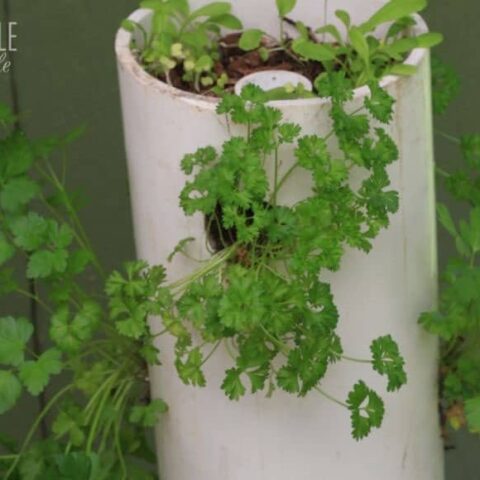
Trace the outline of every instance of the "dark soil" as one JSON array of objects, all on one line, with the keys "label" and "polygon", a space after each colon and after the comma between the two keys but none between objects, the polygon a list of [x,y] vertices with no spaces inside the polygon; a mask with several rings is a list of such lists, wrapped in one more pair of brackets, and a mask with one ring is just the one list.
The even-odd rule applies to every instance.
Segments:
[{"label": "dark soil", "polygon": [[[267,60],[262,60],[259,50],[245,52],[238,47],[238,42],[242,33],[234,33],[223,37],[220,42],[220,53],[221,57],[214,67],[215,72],[219,77],[225,72],[229,79],[225,89],[228,91],[233,91],[235,84],[242,78],[252,73],[267,70],[276,70],[293,71],[303,75],[313,82],[319,74],[323,72],[323,67],[319,62],[309,61],[302,61],[291,52],[288,48],[275,50],[279,46],[269,42],[268,38],[263,39],[263,46],[271,50]],[[180,65],[170,73],[170,80],[172,85],[179,89],[211,96],[216,96],[209,87],[200,92],[195,92],[192,85],[182,80],[183,72],[183,67]]]}]

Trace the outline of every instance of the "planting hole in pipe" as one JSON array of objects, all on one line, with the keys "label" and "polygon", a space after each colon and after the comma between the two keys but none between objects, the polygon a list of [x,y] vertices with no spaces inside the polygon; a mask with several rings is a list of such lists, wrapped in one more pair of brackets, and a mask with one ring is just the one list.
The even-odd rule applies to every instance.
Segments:
[{"label": "planting hole in pipe", "polygon": [[[205,227],[208,242],[214,253],[217,253],[237,242],[237,231],[235,227],[227,228],[224,226],[223,217],[223,209],[221,204],[217,204],[214,213],[205,216]],[[254,213],[252,209],[248,209],[244,214],[247,226],[253,224]],[[261,244],[266,243],[267,239],[266,234],[260,236]],[[245,263],[245,258],[240,258],[241,254],[237,260],[241,263]],[[264,202],[264,207],[270,209],[271,205],[267,202]]]},{"label": "planting hole in pipe", "polygon": [[302,86],[304,90],[310,92],[314,89],[311,81],[303,75],[294,72],[279,70],[269,70],[267,71],[259,71],[246,76],[237,82],[235,86],[235,94],[240,95],[245,86],[252,84],[261,88],[265,91],[269,91],[275,89],[284,88],[288,89],[290,87],[294,89]]}]

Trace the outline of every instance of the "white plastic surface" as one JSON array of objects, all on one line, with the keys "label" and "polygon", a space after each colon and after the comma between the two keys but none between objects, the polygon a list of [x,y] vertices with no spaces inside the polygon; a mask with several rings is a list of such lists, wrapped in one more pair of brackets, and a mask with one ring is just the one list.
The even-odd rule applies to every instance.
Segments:
[{"label": "white plastic surface", "polygon": [[[435,305],[437,277],[429,55],[425,50],[415,50],[407,62],[418,66],[418,72],[410,78],[387,77],[383,83],[396,100],[395,117],[390,130],[400,149],[401,160],[390,168],[393,185],[400,193],[401,205],[388,230],[381,233],[369,255],[349,250],[339,273],[330,276],[341,317],[339,329],[347,355],[368,358],[371,339],[390,333],[397,341],[406,359],[409,383],[399,394],[384,394],[387,411],[383,427],[359,443],[351,439],[348,412],[316,394],[301,399],[279,392],[267,400],[262,394],[246,397],[238,402],[230,402],[220,389],[224,371],[233,364],[225,351],[218,351],[206,367],[208,386],[202,390],[183,386],[172,364],[172,342],[162,338],[160,345],[163,366],[151,370],[152,394],[168,401],[171,409],[155,430],[161,480],[443,480],[443,457],[437,410],[437,342],[417,325],[417,315]],[[139,257],[152,263],[166,263],[167,256],[181,239],[192,236],[199,239],[189,246],[192,256],[206,258],[203,217],[185,217],[179,206],[178,196],[186,180],[178,165],[183,155],[206,145],[220,146],[229,136],[229,128],[224,118],[215,115],[215,100],[179,91],[152,78],[137,64],[129,49],[130,34],[120,30],[116,42],[137,251]],[[330,130],[329,103],[319,99],[275,102],[287,120],[299,123],[306,133],[326,134]],[[383,393],[387,383],[367,366],[343,362],[330,368],[322,388],[343,400],[358,378]],[[233,5],[248,27],[259,26],[275,33],[278,26],[273,0],[261,4],[256,0],[235,0]],[[347,8],[356,23],[365,20],[382,1],[334,0],[330,9]],[[323,19],[323,3],[316,0],[301,0],[291,16],[320,26]],[[303,197],[309,188],[308,177],[298,171],[287,183],[280,201],[290,203]],[[174,280],[192,271],[195,263],[180,255],[168,267],[170,279]],[[360,106],[368,89],[357,89],[352,108]],[[287,170],[293,160],[291,150],[282,156],[282,168]],[[136,11],[132,17],[146,24],[147,11]],[[161,331],[160,319],[152,319],[154,331]]]},{"label": "white plastic surface", "polygon": [[278,70],[269,70],[267,71],[255,72],[244,77],[237,82],[235,86],[235,92],[238,96],[247,85],[252,84],[262,88],[262,90],[267,91],[278,88],[291,86],[296,87],[302,84],[306,91],[312,91],[313,87],[311,81],[302,75],[294,72]]}]

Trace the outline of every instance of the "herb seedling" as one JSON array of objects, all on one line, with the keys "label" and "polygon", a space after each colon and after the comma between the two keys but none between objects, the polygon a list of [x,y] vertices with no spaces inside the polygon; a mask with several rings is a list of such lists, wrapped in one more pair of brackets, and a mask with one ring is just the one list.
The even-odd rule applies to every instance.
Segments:
[{"label": "herb seedling", "polygon": [[144,0],[140,6],[144,8],[152,9],[153,13],[149,34],[143,26],[130,20],[125,20],[121,25],[127,30],[133,32],[137,31],[141,32],[141,42],[136,42],[136,48],[139,48],[139,56],[147,71],[155,75],[164,77],[169,84],[175,71],[179,71],[183,81],[193,85],[195,91],[199,92],[203,89],[212,87],[215,85],[222,86],[226,79],[218,76],[214,73],[214,63],[219,60],[219,43],[221,27],[236,30],[242,30],[242,24],[238,18],[231,14],[231,4],[227,2],[213,2],[191,11],[187,0]]}]

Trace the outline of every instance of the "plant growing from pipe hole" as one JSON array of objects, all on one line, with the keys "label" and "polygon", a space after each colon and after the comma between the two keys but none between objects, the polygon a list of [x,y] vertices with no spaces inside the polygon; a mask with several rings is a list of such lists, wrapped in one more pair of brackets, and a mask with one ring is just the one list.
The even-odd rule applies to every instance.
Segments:
[{"label": "plant growing from pipe hole", "polygon": [[[0,412],[7,413],[18,401],[23,389],[36,396],[62,371],[68,378],[65,387],[56,390],[19,448],[4,442],[11,453],[0,457],[0,470],[8,480],[31,470],[58,477],[66,472],[82,472],[83,478],[153,478],[154,460],[144,433],[167,408],[163,400],[149,398],[147,364],[158,364],[161,357],[153,342],[159,335],[175,336],[175,365],[183,383],[201,387],[207,383],[202,367],[224,346],[233,357],[221,387],[229,398],[237,401],[249,391],[270,396],[280,389],[297,396],[318,393],[349,411],[354,439],[361,439],[383,423],[384,409],[382,397],[359,378],[346,398],[335,398],[320,385],[332,362],[364,362],[386,378],[386,391],[396,391],[406,383],[403,357],[390,334],[371,341],[371,358],[355,358],[343,350],[337,331],[338,312],[328,283],[320,279],[323,272],[340,268],[345,247],[367,250],[398,208],[398,193],[389,189],[388,165],[397,160],[398,150],[384,128],[392,120],[393,101],[377,82],[387,73],[412,73],[398,63],[411,48],[434,44],[440,37],[403,37],[404,30],[412,25],[410,15],[424,7],[424,2],[407,2],[391,1],[365,24],[352,28],[345,13],[337,13],[348,30],[347,40],[331,45],[336,58],[319,60],[319,49],[298,23],[300,49],[312,49],[325,71],[315,81],[316,95],[331,98],[332,131],[324,137],[303,134],[297,125],[284,122],[279,111],[269,104],[269,94],[250,85],[239,97],[223,93],[217,112],[244,127],[245,135],[228,139],[220,150],[208,146],[186,156],[179,166],[190,178],[179,196],[186,215],[204,214],[209,234],[217,236],[216,251],[189,276],[170,284],[161,265],[152,267],[138,260],[106,277],[80,223],[76,199],[65,187],[64,158],[56,169],[49,159],[55,149],[62,151],[75,135],[32,142],[18,131],[9,131],[15,117],[2,106],[0,116],[6,135],[0,144],[6,159],[1,168],[0,293],[32,296],[21,287],[11,268],[19,265],[13,259],[25,261],[24,275],[42,285],[34,299],[49,316],[51,348],[36,353],[27,348],[33,327],[27,319],[8,317],[0,319]],[[172,52],[181,52],[197,66],[188,80],[198,87],[206,75],[217,81],[211,70],[202,69],[204,54],[213,60],[220,25],[241,28],[226,3],[218,2],[191,12],[183,1],[150,1],[142,4],[155,10],[154,34],[144,33],[142,57],[148,71],[168,75]],[[297,169],[310,174],[313,187],[309,196],[292,206],[281,205],[279,195]],[[371,93],[361,110],[350,112],[347,106],[355,87],[366,82]],[[457,404],[468,398],[467,412],[475,429],[476,396],[467,396],[464,382],[453,397]],[[49,440],[42,442],[31,441],[41,420],[50,414],[54,417]],[[94,270],[105,284],[104,295],[84,287],[81,276]],[[294,146],[296,162],[285,172],[279,162],[279,151]],[[464,339],[457,326],[451,338],[456,340],[453,372],[458,373],[464,348],[456,348]],[[394,22],[385,39],[376,41],[369,34],[379,23]],[[351,170],[362,169],[367,177],[357,189],[349,184]],[[151,315],[163,318],[163,331],[151,331],[146,319]],[[193,33],[203,50],[186,50],[185,33]],[[172,256],[186,253],[191,238],[180,240]],[[277,2],[281,17],[289,15],[294,2]],[[305,58],[290,45],[283,37],[278,44]],[[433,330],[439,326],[425,317],[423,323]],[[268,182],[267,167],[273,165],[273,182]],[[333,139],[339,144],[340,156],[331,149]],[[336,35],[336,31],[328,28],[316,33]],[[143,31],[141,26],[124,23],[124,27]],[[475,152],[476,136],[468,143]],[[443,105],[447,100],[444,93],[438,102]]]},{"label": "plant growing from pipe hole", "polygon": [[[280,28],[279,39],[257,28],[244,30],[238,40],[238,47],[245,51],[257,50],[263,60],[267,61],[270,53],[281,50],[300,63],[307,60],[320,62],[327,73],[340,69],[353,80],[355,86],[360,86],[389,74],[409,75],[415,72],[413,68],[403,63],[406,54],[416,48],[430,48],[441,42],[442,36],[437,33],[427,33],[417,36],[412,35],[411,27],[415,25],[412,15],[426,8],[427,0],[391,0],[361,25],[353,25],[347,11],[337,10],[335,14],[345,27],[345,36],[331,23],[315,29],[288,17],[295,8],[298,0],[276,0]],[[169,82],[172,70],[180,70],[183,81],[195,91],[212,91],[220,95],[228,80],[225,73],[217,74],[220,56],[221,26],[238,31],[242,29],[242,22],[231,14],[231,5],[226,2],[213,2],[194,11],[190,10],[187,0],[144,0],[140,6],[154,10],[149,33],[142,25],[127,19],[122,26],[130,32],[140,30],[142,39],[132,47],[138,51],[139,59],[147,71]],[[377,28],[385,24],[391,24],[383,37],[379,39],[374,34]],[[293,27],[293,38],[285,33],[285,24]],[[319,34],[331,40],[326,42],[319,38]]]}]

